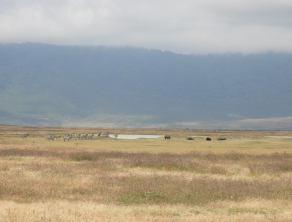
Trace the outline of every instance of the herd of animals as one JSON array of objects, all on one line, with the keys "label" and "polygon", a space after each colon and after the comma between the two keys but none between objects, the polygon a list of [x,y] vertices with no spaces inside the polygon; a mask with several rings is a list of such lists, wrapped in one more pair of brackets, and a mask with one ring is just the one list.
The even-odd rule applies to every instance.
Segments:
[{"label": "herd of animals", "polygon": [[[95,136],[109,137],[110,133],[109,132],[103,133],[99,132],[101,133],[95,134],[67,134],[63,136],[59,135],[60,136],[56,136],[52,134],[47,135],[45,138],[45,140],[60,140],[62,137],[65,142],[66,140],[68,141],[72,139],[77,140],[86,140],[93,139],[94,136],[97,135]],[[119,134],[115,134],[115,137],[119,136],[117,135]]]},{"label": "herd of animals", "polygon": [[[109,132],[103,133],[101,132],[97,134],[67,134],[63,136],[61,135],[56,136],[52,134],[47,135],[45,136],[45,140],[49,140],[51,141],[55,140],[59,140],[63,139],[65,143],[66,140],[69,141],[72,139],[86,140],[91,139],[96,135],[99,136],[105,137],[109,137],[110,133]],[[25,139],[30,135],[28,134],[22,134],[22,138]],[[164,136],[165,140],[170,139],[171,139],[170,135],[166,135]],[[220,137],[216,139],[219,140],[226,140],[226,138]],[[213,140],[209,137],[206,137],[206,141],[210,141]],[[188,137],[187,140],[194,140],[194,138],[192,137]],[[114,134],[114,137],[117,138],[118,136],[118,134]]]}]

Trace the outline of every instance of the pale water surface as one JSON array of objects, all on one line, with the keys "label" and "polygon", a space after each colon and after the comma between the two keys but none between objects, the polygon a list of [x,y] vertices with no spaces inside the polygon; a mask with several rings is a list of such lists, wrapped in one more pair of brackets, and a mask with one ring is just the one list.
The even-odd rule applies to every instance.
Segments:
[{"label": "pale water surface", "polygon": [[190,136],[193,137],[209,137],[207,136]]},{"label": "pale water surface", "polygon": [[123,139],[152,139],[164,137],[164,135],[142,135],[126,134],[118,134],[117,138],[115,135],[116,134],[110,134],[109,136],[110,138]]},{"label": "pale water surface", "polygon": [[264,137],[273,138],[292,138],[292,136],[266,136]]}]

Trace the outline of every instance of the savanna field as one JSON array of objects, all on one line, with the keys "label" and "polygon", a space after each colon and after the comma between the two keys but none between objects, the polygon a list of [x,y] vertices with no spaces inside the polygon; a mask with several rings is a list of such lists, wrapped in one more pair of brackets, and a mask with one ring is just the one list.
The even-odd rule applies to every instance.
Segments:
[{"label": "savanna field", "polygon": [[[274,138],[265,136],[292,136],[291,131],[242,131],[177,129],[77,128],[21,127],[0,125],[0,221],[53,221],[159,221],[200,221],[204,222],[231,221],[292,221],[292,138]],[[107,131],[111,133],[124,134],[170,135],[171,139],[167,140],[163,138],[126,140],[97,136],[87,140],[45,140],[46,134],[65,135],[69,133],[94,134]],[[191,136],[200,136],[190,140],[186,139]],[[22,138],[22,134],[29,134],[26,139]],[[206,137],[211,137],[212,141],[206,141]],[[219,136],[227,139],[218,141]]]}]

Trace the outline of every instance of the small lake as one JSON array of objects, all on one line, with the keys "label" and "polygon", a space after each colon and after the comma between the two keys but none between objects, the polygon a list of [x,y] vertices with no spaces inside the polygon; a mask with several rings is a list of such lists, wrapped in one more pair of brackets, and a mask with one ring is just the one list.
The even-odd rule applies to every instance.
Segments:
[{"label": "small lake", "polygon": [[111,138],[122,139],[152,139],[164,137],[164,135],[143,135],[127,134],[118,134],[117,138],[115,135],[116,134],[109,134],[110,139]]},{"label": "small lake", "polygon": [[209,136],[189,136],[192,137],[204,137],[204,138]]},{"label": "small lake", "polygon": [[264,137],[273,138],[288,138],[292,139],[292,136],[266,136]]}]

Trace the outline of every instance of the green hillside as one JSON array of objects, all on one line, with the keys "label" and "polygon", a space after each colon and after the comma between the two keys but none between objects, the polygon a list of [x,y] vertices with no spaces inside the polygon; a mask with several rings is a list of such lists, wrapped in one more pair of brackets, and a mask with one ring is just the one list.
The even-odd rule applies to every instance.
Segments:
[{"label": "green hillside", "polygon": [[29,125],[80,125],[97,126],[101,125],[136,126],[142,127],[155,125],[168,126],[178,126],[182,122],[193,122],[197,121],[206,122],[278,117],[291,117],[292,105],[292,54],[285,54],[271,53],[248,55],[233,54],[219,55],[184,55],[166,52],[127,47],[123,48],[105,47],[57,46],[32,43],[24,44],[0,44],[0,123],[6,124]]}]

